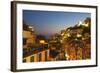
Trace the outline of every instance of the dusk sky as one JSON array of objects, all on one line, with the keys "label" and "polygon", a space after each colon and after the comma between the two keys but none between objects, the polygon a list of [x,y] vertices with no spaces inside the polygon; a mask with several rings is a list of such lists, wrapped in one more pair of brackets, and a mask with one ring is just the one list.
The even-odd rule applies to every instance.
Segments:
[{"label": "dusk sky", "polygon": [[23,20],[27,23],[25,24],[32,25],[34,27],[35,31],[36,34],[40,34],[43,35],[48,36],[61,31],[62,30],[63,30],[71,26],[72,26],[76,25],[79,21],[83,21],[83,20],[87,18],[85,17],[91,17],[91,14],[90,13],[86,13],[72,12],[63,12],[49,11],[41,11],[27,10],[23,10]]}]

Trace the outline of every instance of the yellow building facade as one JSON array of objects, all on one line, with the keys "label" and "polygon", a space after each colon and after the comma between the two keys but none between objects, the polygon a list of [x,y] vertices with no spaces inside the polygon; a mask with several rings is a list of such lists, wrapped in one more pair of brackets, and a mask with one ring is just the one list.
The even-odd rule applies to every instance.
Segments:
[{"label": "yellow building facade", "polygon": [[25,58],[24,56],[23,62],[25,63],[32,62],[42,62],[49,61],[49,48],[48,50],[44,50],[39,52],[37,50],[36,54],[34,50],[33,53],[29,55],[28,54]]},{"label": "yellow building facade", "polygon": [[[23,49],[24,49],[31,47],[34,43],[35,45],[35,41],[36,37],[34,33],[34,28],[31,26],[27,26],[27,29],[25,30],[23,30]],[[31,27],[31,28],[30,29],[30,27]]]}]

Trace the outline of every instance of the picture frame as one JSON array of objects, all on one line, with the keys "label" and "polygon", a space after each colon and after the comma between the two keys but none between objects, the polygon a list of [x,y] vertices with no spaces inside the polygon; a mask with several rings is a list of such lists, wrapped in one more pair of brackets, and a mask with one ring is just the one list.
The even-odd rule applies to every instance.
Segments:
[{"label": "picture frame", "polygon": [[[98,52],[97,47],[97,34],[98,36],[97,27],[97,21],[98,23],[97,14],[97,6],[83,5],[66,4],[50,3],[36,2],[16,1],[12,1],[11,4],[11,71],[15,72],[26,71],[48,70],[57,69],[63,69],[76,68],[91,67],[95,67],[98,65],[97,52]],[[27,38],[28,34],[31,36],[32,35],[32,38]],[[63,19],[67,18],[66,19],[66,20]],[[66,22],[66,26],[65,24]],[[67,49],[66,47],[67,45]],[[45,55],[44,53],[45,51]]]}]

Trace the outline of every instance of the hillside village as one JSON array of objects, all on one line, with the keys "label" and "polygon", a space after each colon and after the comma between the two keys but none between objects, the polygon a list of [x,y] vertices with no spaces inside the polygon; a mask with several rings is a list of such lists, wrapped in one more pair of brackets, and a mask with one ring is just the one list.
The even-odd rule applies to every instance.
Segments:
[{"label": "hillside village", "polygon": [[24,63],[29,62],[39,62],[52,61],[73,60],[82,60],[91,59],[91,20],[88,16],[84,21],[81,21],[74,26],[70,27],[66,27],[66,29],[61,30],[55,34],[53,34],[53,35],[49,37],[51,38],[46,39],[45,36],[41,35],[37,35],[35,32],[35,30],[34,26],[30,26],[24,23],[23,26],[23,61]]}]

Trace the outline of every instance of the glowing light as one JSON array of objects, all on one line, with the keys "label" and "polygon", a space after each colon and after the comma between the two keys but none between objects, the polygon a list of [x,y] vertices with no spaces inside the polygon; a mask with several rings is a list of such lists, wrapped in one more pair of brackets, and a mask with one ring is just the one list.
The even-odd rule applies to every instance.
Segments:
[{"label": "glowing light", "polygon": [[68,37],[70,37],[70,34],[67,34]]},{"label": "glowing light", "polygon": [[33,32],[34,30],[35,29],[31,26],[27,27],[30,28]]},{"label": "glowing light", "polygon": [[45,40],[40,40],[40,43],[43,44],[45,43]]},{"label": "glowing light", "polygon": [[77,37],[81,37],[83,35],[77,34]]},{"label": "glowing light", "polygon": [[79,21],[78,26],[82,25],[82,23],[83,22]]},{"label": "glowing light", "polygon": [[82,25],[83,26],[88,27],[88,24],[84,23],[83,23],[80,21],[79,20],[78,26]]},{"label": "glowing light", "polygon": [[66,52],[65,56],[68,61],[69,57],[69,56]]},{"label": "glowing light", "polygon": [[61,36],[64,36],[64,33],[62,33]]}]

